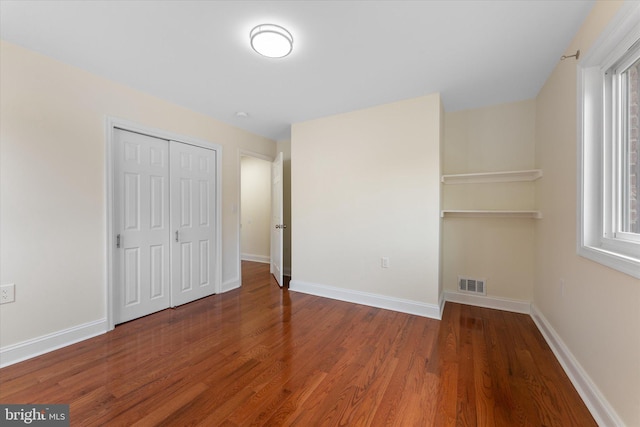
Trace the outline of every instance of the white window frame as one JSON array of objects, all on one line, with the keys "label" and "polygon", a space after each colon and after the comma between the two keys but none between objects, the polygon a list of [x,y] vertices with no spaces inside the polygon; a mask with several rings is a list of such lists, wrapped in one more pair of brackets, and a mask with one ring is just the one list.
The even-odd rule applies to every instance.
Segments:
[{"label": "white window frame", "polygon": [[609,71],[622,60],[640,37],[640,2],[625,2],[616,16],[578,65],[578,206],[578,231],[577,253],[582,256],[640,279],[640,242],[637,235],[617,232],[620,213],[617,207],[621,197],[616,190],[619,185],[620,158],[615,138],[617,126],[613,125],[613,107],[616,100],[615,80]]}]

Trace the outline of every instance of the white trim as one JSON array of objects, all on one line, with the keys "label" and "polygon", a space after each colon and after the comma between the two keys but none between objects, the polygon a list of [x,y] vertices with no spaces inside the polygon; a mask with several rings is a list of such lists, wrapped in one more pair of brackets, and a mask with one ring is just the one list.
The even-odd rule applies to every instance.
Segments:
[{"label": "white trim", "polygon": [[114,228],[114,223],[115,219],[113,213],[115,203],[114,198],[114,152],[115,148],[114,139],[114,125],[111,118],[107,116],[105,119],[105,211],[105,223],[104,230],[106,234],[105,239],[106,244],[104,250],[105,261],[104,284],[104,295],[107,330],[113,330],[115,326],[113,311],[113,305],[112,294],[114,278],[113,275],[115,255]]},{"label": "white trim", "polygon": [[291,280],[289,287],[290,291],[298,292],[369,306],[391,310],[441,320],[441,309],[440,305],[425,303],[382,295],[318,284],[305,282],[297,280]]},{"label": "white trim", "polygon": [[0,348],[0,368],[4,367],[50,352],[108,332],[108,323],[106,318],[105,318],[79,325],[11,345]]},{"label": "white trim", "polygon": [[527,301],[479,295],[465,294],[452,291],[444,291],[446,302],[451,302],[470,305],[487,308],[501,310],[518,313],[527,314],[531,314],[531,303]]},{"label": "white trim", "polygon": [[171,141],[179,142],[214,150],[216,154],[216,242],[215,277],[215,293],[222,293],[222,181],[222,159],[223,151],[221,145],[189,136],[182,135],[151,127],[138,124],[127,120],[114,117],[105,116],[105,177],[106,183],[105,202],[106,234],[105,238],[106,246],[106,278],[105,289],[107,321],[107,330],[112,330],[115,326],[113,312],[113,303],[112,299],[114,282],[113,272],[115,255],[116,250],[113,233],[113,225],[115,220],[113,216],[114,204],[113,174],[114,160],[115,138],[114,132],[115,128],[131,131]]},{"label": "white trim", "polygon": [[254,254],[242,253],[241,260],[246,261],[250,261],[254,262],[270,264],[271,260],[270,261],[270,256],[260,255]]},{"label": "white trim", "polygon": [[601,426],[623,426],[625,425],[612,407],[571,352],[567,346],[542,313],[532,303],[531,308],[531,316],[543,336],[587,407],[596,421]]}]

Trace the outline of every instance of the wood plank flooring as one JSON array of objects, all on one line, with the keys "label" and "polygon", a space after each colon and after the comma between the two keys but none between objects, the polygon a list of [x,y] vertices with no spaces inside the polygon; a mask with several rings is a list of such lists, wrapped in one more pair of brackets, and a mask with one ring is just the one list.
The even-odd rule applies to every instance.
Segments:
[{"label": "wood plank flooring", "polygon": [[291,426],[592,426],[596,424],[529,316],[468,306],[447,303],[442,321],[337,301],[278,289],[266,264],[243,262],[244,287],[120,325],[112,332],[0,370],[0,403],[69,403],[71,426]]}]

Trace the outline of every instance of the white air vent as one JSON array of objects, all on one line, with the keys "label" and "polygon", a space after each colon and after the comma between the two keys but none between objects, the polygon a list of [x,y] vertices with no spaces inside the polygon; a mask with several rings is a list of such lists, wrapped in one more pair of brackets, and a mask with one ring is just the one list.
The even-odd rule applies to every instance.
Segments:
[{"label": "white air vent", "polygon": [[480,279],[461,276],[458,276],[458,291],[462,292],[482,295],[486,295],[486,279]]}]

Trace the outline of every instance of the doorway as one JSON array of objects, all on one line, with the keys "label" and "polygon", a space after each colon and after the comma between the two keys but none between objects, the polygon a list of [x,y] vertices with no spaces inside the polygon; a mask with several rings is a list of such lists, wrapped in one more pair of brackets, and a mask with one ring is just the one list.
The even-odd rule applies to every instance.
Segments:
[{"label": "doorway", "polygon": [[264,158],[247,155],[242,155],[240,159],[240,181],[240,230],[241,260],[265,263],[270,263],[271,255],[270,243],[271,223],[271,189],[270,185],[271,175],[271,161]]},{"label": "doorway", "polygon": [[270,263],[270,270],[279,286],[284,286],[283,273],[283,235],[287,226],[283,221],[282,169],[283,161],[282,153],[278,154],[275,159],[261,154],[239,149],[238,165],[239,169],[239,191],[240,213],[238,262],[239,280],[242,284],[242,270],[240,265],[243,260],[266,263]]}]

